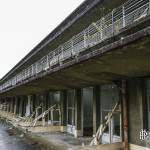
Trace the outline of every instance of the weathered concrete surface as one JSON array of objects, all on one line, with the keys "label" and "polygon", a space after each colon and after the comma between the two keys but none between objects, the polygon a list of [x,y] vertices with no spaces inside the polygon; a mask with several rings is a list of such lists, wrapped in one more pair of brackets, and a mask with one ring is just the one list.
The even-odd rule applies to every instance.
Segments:
[{"label": "weathered concrete surface", "polygon": [[40,132],[47,132],[45,133],[53,132],[57,132],[62,130],[62,126],[48,126],[44,127],[42,126],[38,126],[36,127],[30,127],[28,130],[28,131],[33,133]]},{"label": "weathered concrete surface", "polygon": [[66,134],[62,133],[53,133],[49,134],[45,133],[46,134],[28,134],[28,138],[30,138],[35,141],[41,142],[43,144],[48,146],[46,147],[50,147],[57,150],[122,150],[123,148],[123,143],[108,144],[96,146],[88,146],[91,140],[91,138],[75,138]]}]

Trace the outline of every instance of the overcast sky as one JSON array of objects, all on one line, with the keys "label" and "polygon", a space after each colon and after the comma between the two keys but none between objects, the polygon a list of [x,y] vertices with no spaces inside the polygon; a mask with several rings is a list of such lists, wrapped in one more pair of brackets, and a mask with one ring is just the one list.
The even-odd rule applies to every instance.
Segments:
[{"label": "overcast sky", "polygon": [[0,0],[0,78],[1,78],[19,61],[34,47],[47,35],[60,23],[77,7],[84,1],[82,0]]}]

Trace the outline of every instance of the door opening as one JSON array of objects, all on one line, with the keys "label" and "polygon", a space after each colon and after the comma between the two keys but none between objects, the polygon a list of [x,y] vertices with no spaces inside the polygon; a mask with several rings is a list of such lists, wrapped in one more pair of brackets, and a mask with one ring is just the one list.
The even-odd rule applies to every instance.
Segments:
[{"label": "door opening", "polygon": [[[119,100],[119,91],[116,85],[106,85],[101,87],[101,123],[104,123],[106,119],[105,117],[109,114],[107,113],[111,113],[112,110],[115,105]],[[104,132],[103,136],[102,137],[102,143],[110,143],[121,142],[122,140],[122,129],[121,125],[122,125],[121,111],[121,107],[119,105],[119,108],[114,112],[112,117],[110,121],[109,122],[108,126]]]}]

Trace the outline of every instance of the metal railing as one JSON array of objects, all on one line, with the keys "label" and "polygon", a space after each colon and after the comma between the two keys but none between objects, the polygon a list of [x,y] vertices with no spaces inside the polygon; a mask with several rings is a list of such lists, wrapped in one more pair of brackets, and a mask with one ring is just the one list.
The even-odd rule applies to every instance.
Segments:
[{"label": "metal railing", "polygon": [[120,33],[123,28],[127,27],[135,22],[137,22],[149,15],[150,15],[150,0],[129,0],[121,6],[112,10],[112,11],[102,18],[96,22],[94,22],[84,30],[78,34],[74,36],[68,41],[61,45],[57,48],[54,50],[49,52],[49,54],[43,57],[39,60],[27,68],[22,71],[18,74],[7,81],[0,86],[0,92],[19,83],[42,72],[53,68],[57,65],[60,65],[64,63],[69,59],[77,56],[88,48],[92,47],[102,42],[107,39],[112,37]]}]

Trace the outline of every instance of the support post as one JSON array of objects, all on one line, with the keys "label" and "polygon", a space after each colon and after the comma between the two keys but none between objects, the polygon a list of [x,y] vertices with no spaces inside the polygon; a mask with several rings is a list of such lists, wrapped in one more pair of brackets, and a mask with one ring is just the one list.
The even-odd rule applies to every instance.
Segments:
[{"label": "support post", "polygon": [[126,25],[125,20],[125,7],[123,5],[122,7],[123,19],[123,29]]},{"label": "support post", "polygon": [[82,94],[81,89],[76,89],[75,92],[75,137],[83,136],[82,125]]},{"label": "support post", "polygon": [[6,102],[7,110],[5,111],[9,112],[9,98],[6,98]]},{"label": "support post", "polygon": [[116,34],[114,32],[114,8],[112,11],[112,35]]},{"label": "support post", "polygon": [[23,97],[21,95],[20,99],[19,108],[19,116],[21,116],[22,118],[23,114]]},{"label": "support post", "polygon": [[26,96],[22,96],[23,102],[22,106],[23,108],[23,118],[26,114],[26,103],[27,101]]},{"label": "support post", "polygon": [[124,143],[124,148],[125,150],[129,150],[129,146],[128,141],[129,143],[128,138],[128,114],[127,99],[127,81],[126,80],[122,80],[122,98],[123,112],[123,133],[124,137],[123,135]]},{"label": "support post", "polygon": [[26,113],[25,115],[26,117],[30,116],[31,112],[31,95],[28,95],[27,98]]},{"label": "support post", "polygon": [[100,125],[100,86],[95,86],[93,89],[93,134],[97,134],[96,133]]},{"label": "support post", "polygon": [[13,97],[11,97],[10,104],[11,102],[10,107],[10,112],[13,113],[14,112],[13,109],[14,109],[13,106],[14,101],[13,103]]},{"label": "support post", "polygon": [[14,113],[16,116],[17,112],[17,102],[18,100],[16,96],[14,99]]},{"label": "support post", "polygon": [[60,94],[60,105],[61,109],[60,107],[61,111],[61,123],[63,133],[65,130],[66,132],[67,120],[67,91],[61,91]]},{"label": "support post", "polygon": [[[44,92],[42,97],[43,99],[42,98],[43,104],[42,113],[46,111],[46,104],[47,92]],[[42,118],[42,123],[44,127],[46,124],[46,116]]]}]

